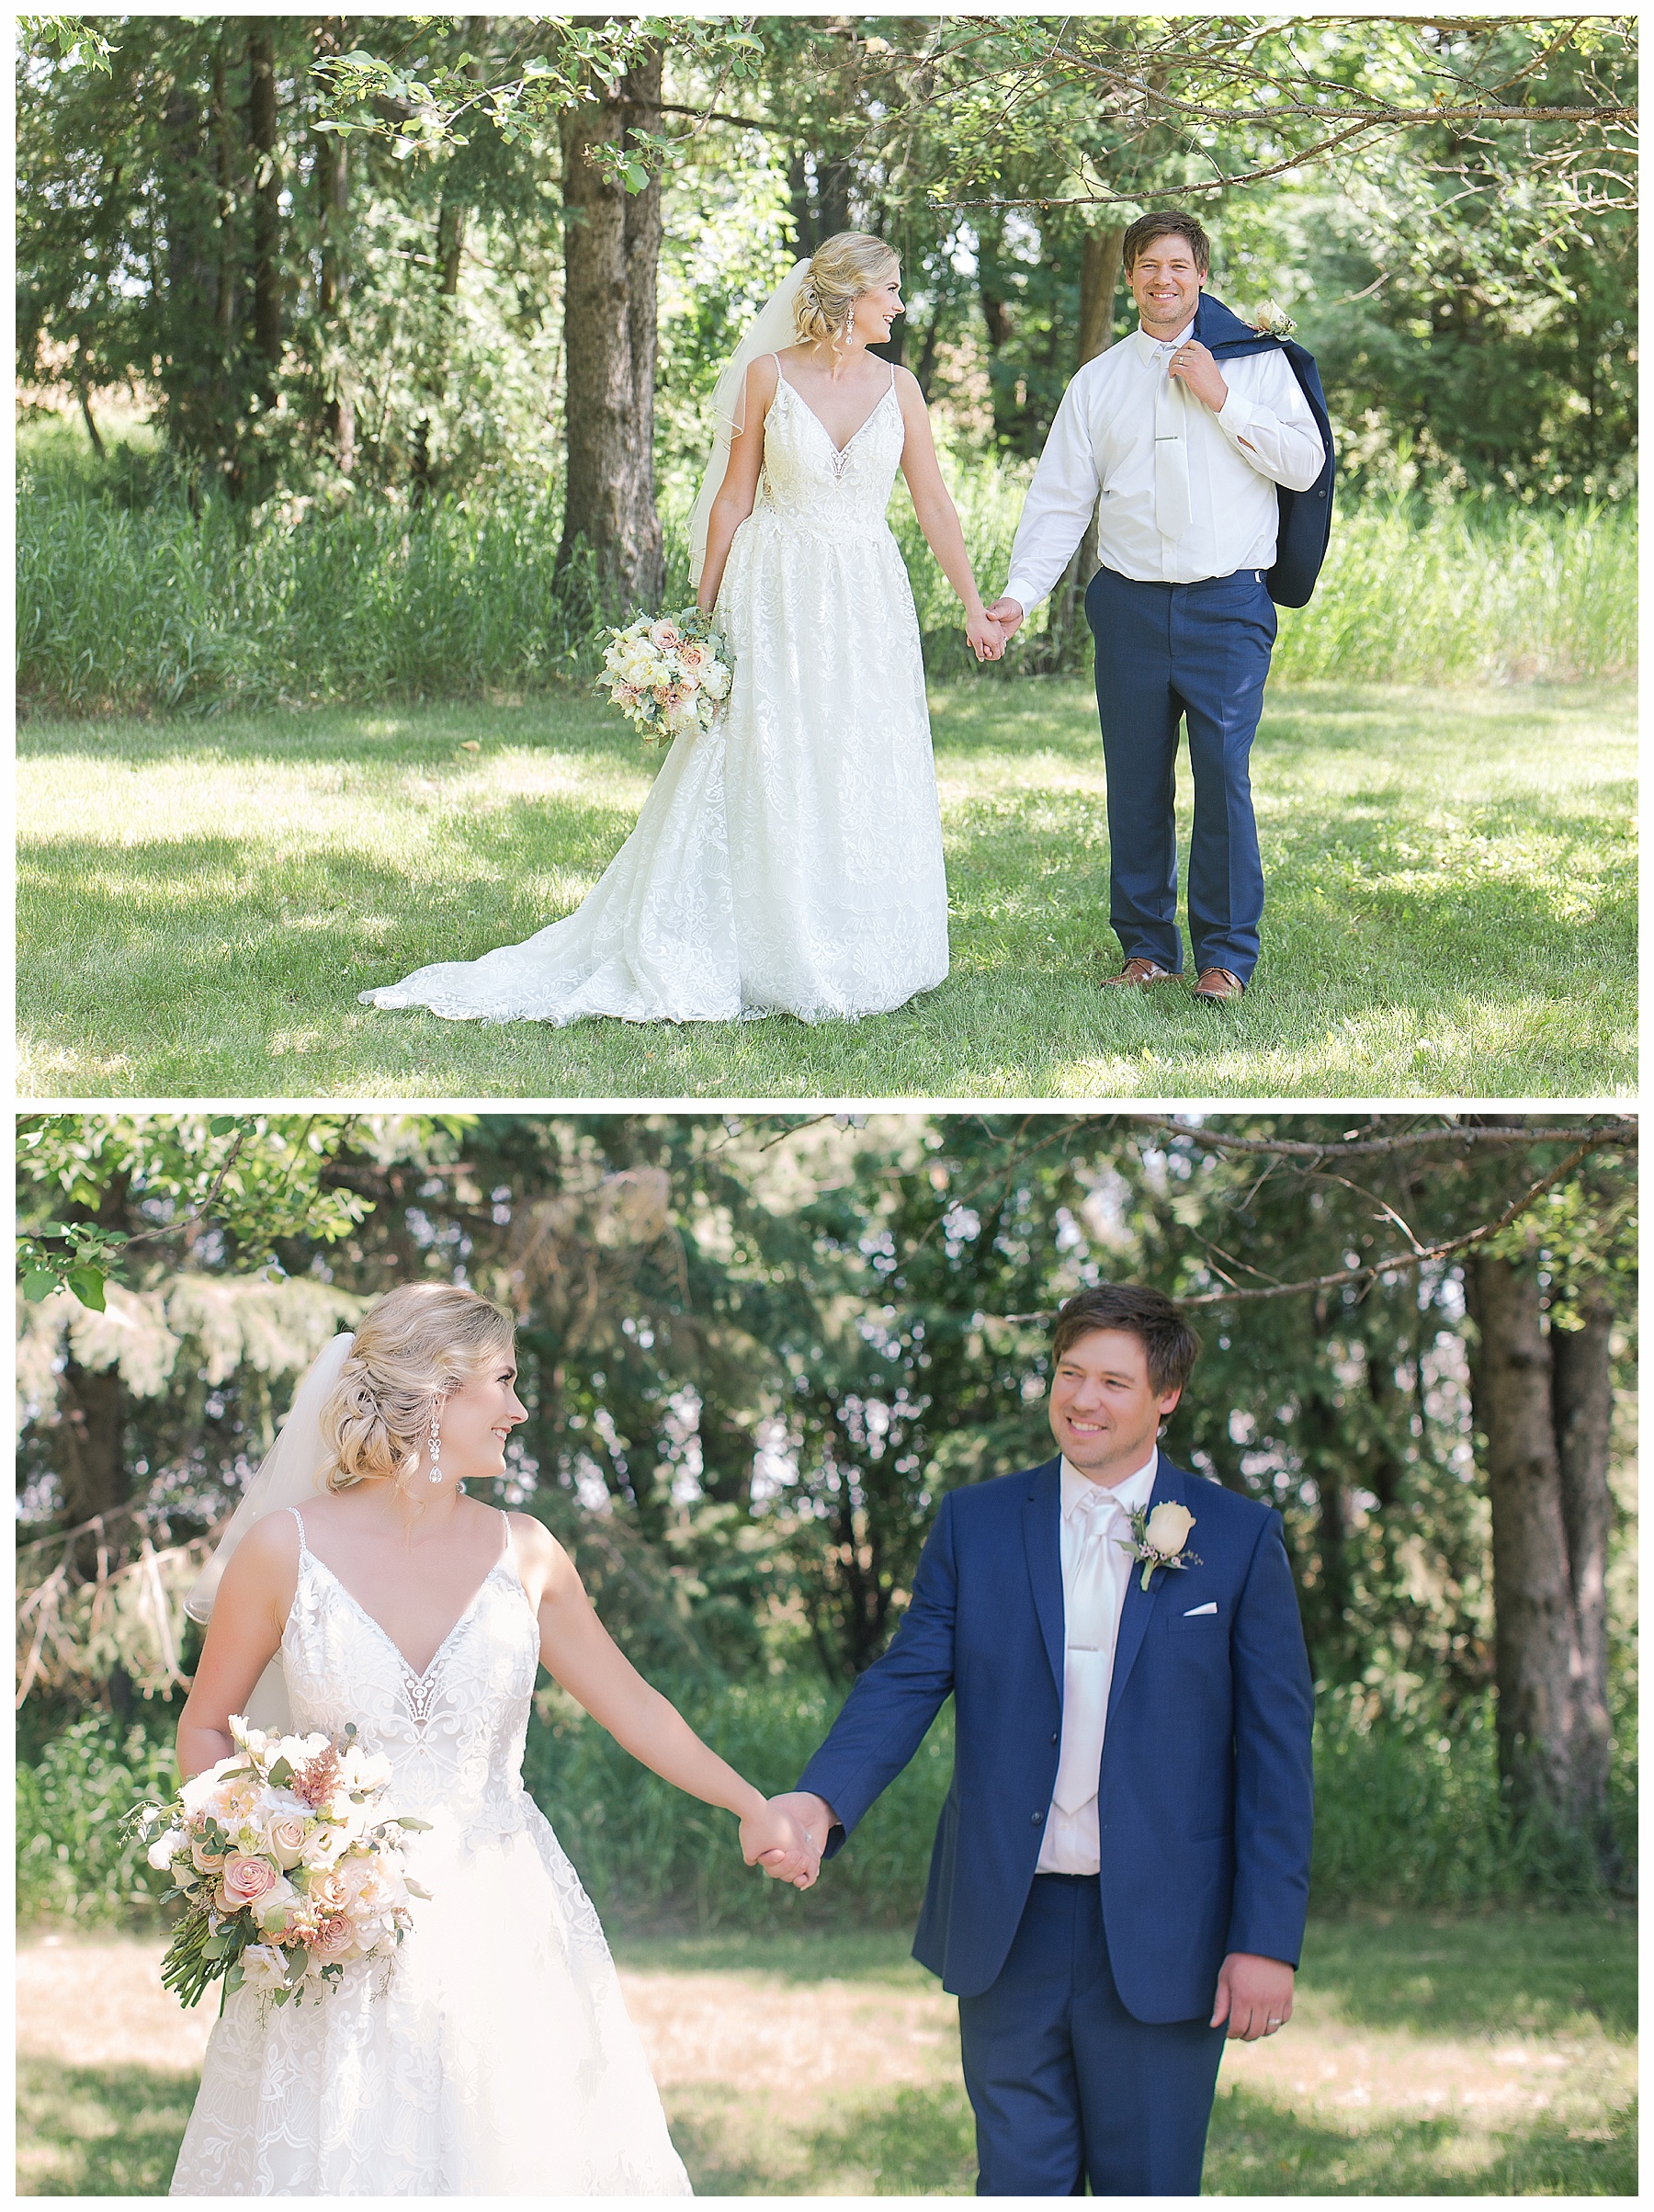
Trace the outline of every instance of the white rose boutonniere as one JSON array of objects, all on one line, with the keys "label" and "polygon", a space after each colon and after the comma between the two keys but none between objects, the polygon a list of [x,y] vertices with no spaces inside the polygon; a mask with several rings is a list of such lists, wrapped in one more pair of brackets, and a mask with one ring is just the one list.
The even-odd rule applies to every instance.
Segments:
[{"label": "white rose boutonniere", "polygon": [[1198,1556],[1184,1548],[1189,1533],[1195,1524],[1195,1517],[1184,1506],[1173,1501],[1162,1501],[1149,1514],[1140,1507],[1130,1514],[1131,1538],[1116,1540],[1143,1569],[1139,1585],[1146,1592],[1156,1567],[1181,1569],[1203,1563]]},{"label": "white rose boutonniere", "polygon": [[1293,335],[1297,328],[1295,321],[1272,300],[1262,302],[1253,324],[1261,333],[1281,339]]}]

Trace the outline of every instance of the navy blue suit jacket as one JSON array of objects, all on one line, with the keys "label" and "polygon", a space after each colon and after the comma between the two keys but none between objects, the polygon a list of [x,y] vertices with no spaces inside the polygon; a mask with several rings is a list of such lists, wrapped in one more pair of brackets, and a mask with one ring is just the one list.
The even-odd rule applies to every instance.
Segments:
[{"label": "navy blue suit jacket", "polygon": [[[1278,1514],[1174,1466],[1161,1456],[1150,1500],[1183,1503],[1196,1519],[1187,1544],[1202,1564],[1154,1572],[1146,1594],[1133,1567],[1120,1620],[1099,1781],[1101,1897],[1110,1963],[1124,2004],[1139,2021],[1160,2023],[1209,2016],[1222,1957],[1238,1950],[1297,1964],[1306,1917],[1310,1849],[1312,1694],[1308,1660]],[[1030,1891],[1059,1764],[1065,1639],[1059,1540],[1059,1459],[1037,1469],[950,1492],[944,1499],[916,1571],[911,1602],[889,1650],[859,1679],[798,1787],[824,1798],[840,1821],[832,1853],[916,1750],[946,1696],[955,1696],[955,1770],[937,1831],[914,1953],[955,1993],[973,1997],[991,1987],[1005,1959]]]},{"label": "navy blue suit jacket", "polygon": [[1302,493],[1277,484],[1278,525],[1276,560],[1265,580],[1273,601],[1289,607],[1302,607],[1311,596],[1329,545],[1336,467],[1331,422],[1314,357],[1290,339],[1276,339],[1243,323],[1225,304],[1202,290],[1192,332],[1218,361],[1276,348],[1285,355],[1313,416],[1323,445],[1323,465],[1314,485]]}]

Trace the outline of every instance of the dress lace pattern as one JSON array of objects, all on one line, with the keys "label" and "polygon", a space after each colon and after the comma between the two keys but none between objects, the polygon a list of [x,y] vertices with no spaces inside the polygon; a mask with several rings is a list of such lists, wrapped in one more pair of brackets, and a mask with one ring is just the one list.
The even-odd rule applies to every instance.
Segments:
[{"label": "dress lace pattern", "polygon": [[938,804],[914,600],[885,514],[906,434],[893,387],[842,450],[783,374],[765,423],[764,468],[753,512],[736,532],[719,593],[719,616],[736,656],[732,695],[717,728],[676,740],[662,766],[632,834],[579,910],[526,941],[474,961],[434,965],[361,997],[378,1008],[427,1007],[444,1017],[566,1024],[593,1014],[635,1020],[723,1020],[785,1010],[808,1020],[889,1011],[945,980],[948,968],[946,892]]},{"label": "dress lace pattern", "polygon": [[389,1972],[361,1961],[322,2000],[261,2012],[248,1991],[231,1997],[209,2041],[201,2085],[170,2187],[172,2195],[682,2195],[691,2193],[595,1911],[551,1829],[523,1787],[520,1770],[538,1661],[538,1633],[508,1548],[423,1674],[415,1674],[388,1637],[302,1542],[297,1589],[281,1650],[295,1729],[341,1734],[354,1719],[367,1746],[391,1758],[396,1808],[434,1822],[409,1850],[409,1869],[431,1892]]}]

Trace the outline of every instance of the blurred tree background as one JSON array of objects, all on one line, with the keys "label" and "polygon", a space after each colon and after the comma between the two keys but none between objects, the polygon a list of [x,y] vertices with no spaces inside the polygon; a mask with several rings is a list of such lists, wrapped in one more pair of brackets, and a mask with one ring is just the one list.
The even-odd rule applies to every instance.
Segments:
[{"label": "blurred tree background", "polygon": [[[1190,1300],[1205,1348],[1166,1440],[1173,1458],[1282,1512],[1319,1693],[1316,1902],[1448,1903],[1624,1893],[1635,1868],[1634,1127],[1607,1117],[1406,1117],[737,1116],[28,1117],[20,1124],[19,1884],[26,1911],[96,1922],[142,1910],[153,1882],[110,1816],[164,1773],[195,1639],[181,1599],[311,1358],[386,1287],[419,1276],[469,1282],[516,1313],[526,1406],[499,1501],[539,1515],[572,1549],[608,1625],[641,1666],[765,1788],[788,1787],[853,1680],[893,1633],[940,1495],[1046,1458],[1046,1320],[1083,1282],[1136,1276]],[[653,1781],[551,1686],[538,1694],[528,1775],[604,1911],[719,1923],[781,1912],[898,1921],[915,1910],[951,1755],[946,1715],[822,1887],[802,1900],[746,1880],[721,1821]]]},{"label": "blurred tree background", "polygon": [[[902,255],[907,311],[890,341],[930,400],[976,560],[1003,565],[1023,487],[1071,375],[1131,324],[1118,259],[1123,226],[1149,204],[1195,206],[1215,239],[1211,289],[1245,314],[1274,301],[1320,359],[1342,459],[1338,562],[1396,503],[1420,528],[1445,509],[1498,532],[1516,515],[1591,518],[1569,559],[1613,560],[1610,594],[1627,595],[1635,437],[1635,18],[306,17],[24,17],[18,61],[18,353],[23,404],[19,654],[25,697],[77,710],[253,698],[320,698],[523,688],[584,669],[604,612],[686,593],[683,522],[704,457],[707,395],[742,326],[797,255],[852,222],[885,235]],[[1081,562],[1010,664],[1042,671],[1084,659]],[[934,666],[951,667],[953,616],[915,533],[903,530]],[[1631,652],[1625,621],[1552,653],[1546,673],[1612,674]],[[446,599],[462,592],[494,602],[489,641],[444,653]],[[334,606],[342,629],[278,661],[277,638],[301,602]]]}]

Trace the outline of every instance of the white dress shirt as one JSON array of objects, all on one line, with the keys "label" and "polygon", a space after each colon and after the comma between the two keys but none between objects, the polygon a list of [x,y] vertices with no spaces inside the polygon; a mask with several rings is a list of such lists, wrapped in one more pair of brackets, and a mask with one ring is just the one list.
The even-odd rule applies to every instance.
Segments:
[{"label": "white dress shirt", "polygon": [[[1085,1544],[1091,1514],[1104,1514],[1103,1537],[1114,1578],[1111,1624],[1101,1668],[1102,1704],[1105,1708],[1118,1626],[1132,1563],[1127,1552],[1116,1548],[1116,1540],[1130,1540],[1129,1513],[1148,1506],[1158,1468],[1158,1446],[1143,1467],[1110,1489],[1074,1470],[1064,1456],[1060,1467],[1060,1545],[1065,1611],[1065,1646],[1076,1572]],[[1042,1874],[1095,1875],[1100,1869],[1100,1842],[1097,1798],[1094,1787],[1087,1801],[1066,1812],[1052,1799],[1036,1869]],[[1059,1773],[1064,1757],[1079,1751],[1090,1764],[1092,1743],[1078,1746],[1073,1739],[1081,1700],[1069,1695],[1070,1675],[1082,1660],[1094,1665],[1093,1652],[1067,1657]],[[1102,1725],[1100,1719],[1094,1730],[1097,1762],[1102,1755]]]},{"label": "white dress shirt", "polygon": [[1157,521],[1154,404],[1172,353],[1189,336],[1193,323],[1174,339],[1160,342],[1139,329],[1082,367],[1064,394],[1027,494],[1013,550],[1006,592],[1029,613],[1060,579],[1097,508],[1099,561],[1118,574],[1142,582],[1185,583],[1227,576],[1240,569],[1268,570],[1275,560],[1278,519],[1275,484],[1304,492],[1316,482],[1325,458],[1319,429],[1285,354],[1274,348],[1218,362],[1229,396],[1217,414],[1184,385],[1191,519],[1175,541],[1162,536]]}]

